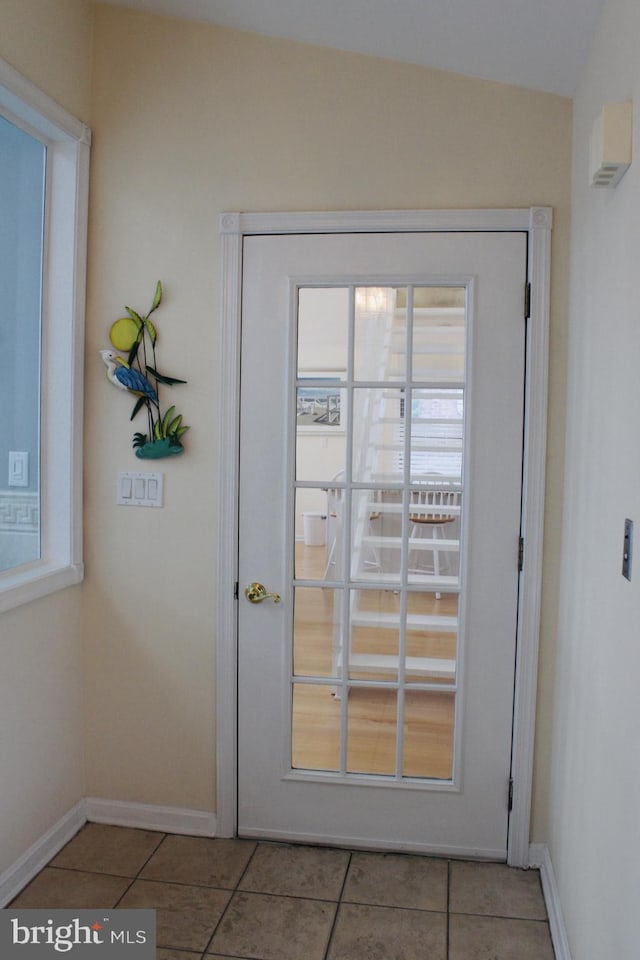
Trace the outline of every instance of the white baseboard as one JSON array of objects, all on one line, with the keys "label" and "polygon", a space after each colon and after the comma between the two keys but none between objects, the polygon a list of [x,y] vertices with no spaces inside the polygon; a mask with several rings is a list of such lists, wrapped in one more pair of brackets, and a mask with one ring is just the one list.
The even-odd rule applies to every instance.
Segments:
[{"label": "white baseboard", "polygon": [[0,875],[0,909],[8,904],[88,821],[105,824],[138,828],[170,833],[212,837],[216,835],[216,815],[209,812],[147,804],[126,802],[97,798],[85,798],[79,802],[24,853],[16,862]]},{"label": "white baseboard", "polygon": [[10,867],[0,875],[0,907],[6,906],[61,849],[78,831],[86,821],[84,801],[80,801],[41,837]]},{"label": "white baseboard", "polygon": [[96,798],[85,798],[84,802],[86,819],[91,822],[153,830],[163,832],[211,837],[216,836],[216,815],[210,812],[156,805]]},{"label": "white baseboard", "polygon": [[540,870],[541,883],[549,920],[551,936],[556,960],[571,960],[571,955],[552,863],[550,853],[546,843],[536,843],[529,846],[529,866]]}]

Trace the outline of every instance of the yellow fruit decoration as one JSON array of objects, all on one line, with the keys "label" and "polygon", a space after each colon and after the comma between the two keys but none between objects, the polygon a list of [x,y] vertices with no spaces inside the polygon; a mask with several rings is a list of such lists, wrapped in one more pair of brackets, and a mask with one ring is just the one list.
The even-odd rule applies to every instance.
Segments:
[{"label": "yellow fruit decoration", "polygon": [[112,344],[118,351],[128,352],[136,341],[142,324],[132,318],[127,316],[117,320],[112,324],[109,335]]},{"label": "yellow fruit decoration", "polygon": [[[109,336],[112,344],[118,351],[128,352],[132,347],[138,338],[143,320],[128,316],[116,320],[111,327]],[[156,330],[151,322],[145,317],[145,322],[149,331],[152,342],[155,342],[156,336]]]}]

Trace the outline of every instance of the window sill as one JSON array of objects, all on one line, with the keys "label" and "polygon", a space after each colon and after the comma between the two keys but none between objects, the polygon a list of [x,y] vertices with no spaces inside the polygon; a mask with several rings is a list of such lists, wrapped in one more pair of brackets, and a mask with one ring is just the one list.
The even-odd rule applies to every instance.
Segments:
[{"label": "window sill", "polygon": [[69,586],[80,583],[84,576],[84,564],[62,564],[51,561],[40,561],[22,567],[13,569],[4,574],[0,574],[0,613],[30,602]]}]

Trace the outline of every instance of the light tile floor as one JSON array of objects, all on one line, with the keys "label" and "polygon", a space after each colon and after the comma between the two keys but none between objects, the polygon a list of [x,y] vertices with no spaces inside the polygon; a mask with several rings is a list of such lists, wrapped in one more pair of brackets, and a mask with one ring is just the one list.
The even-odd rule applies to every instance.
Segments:
[{"label": "light tile floor", "polygon": [[513,870],[503,865],[236,840],[200,838],[88,823],[14,900],[11,906],[38,908],[154,908],[157,912],[157,960],[456,960],[553,960],[554,956],[538,872]]}]

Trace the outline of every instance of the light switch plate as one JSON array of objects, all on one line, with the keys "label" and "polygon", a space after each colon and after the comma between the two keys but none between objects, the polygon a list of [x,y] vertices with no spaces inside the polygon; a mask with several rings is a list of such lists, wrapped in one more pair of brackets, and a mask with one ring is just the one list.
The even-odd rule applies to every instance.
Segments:
[{"label": "light switch plate", "polygon": [[23,487],[28,486],[29,480],[29,455],[28,451],[9,451],[9,466],[8,485],[14,487],[18,486]]},{"label": "light switch plate", "polygon": [[137,472],[117,472],[117,505],[157,507],[163,507],[163,473],[135,471]]}]

